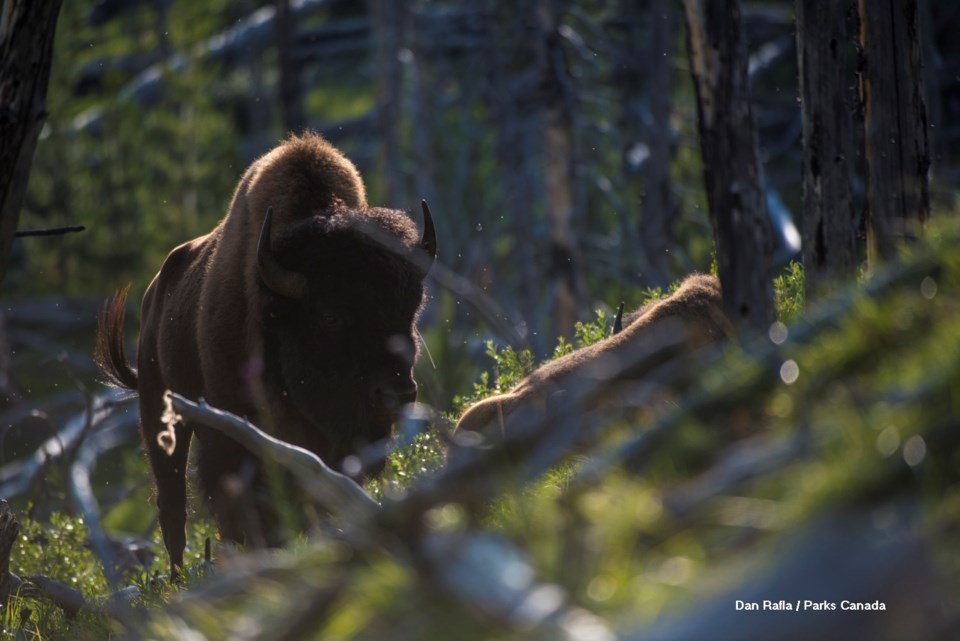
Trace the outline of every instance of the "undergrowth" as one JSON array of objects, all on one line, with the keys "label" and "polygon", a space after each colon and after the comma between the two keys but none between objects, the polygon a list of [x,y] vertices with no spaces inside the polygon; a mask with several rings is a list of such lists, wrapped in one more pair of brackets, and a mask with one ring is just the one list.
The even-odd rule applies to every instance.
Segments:
[{"label": "undergrowth", "polygon": [[[869,297],[853,287],[832,304],[844,312],[810,326],[813,316],[801,317],[803,274],[793,265],[775,282],[777,317],[797,339],[758,348],[774,350],[763,359],[735,346],[698,378],[700,406],[685,413],[654,413],[647,422],[614,422],[592,452],[571,453],[534,481],[498,494],[476,521],[454,502],[429,511],[423,527],[453,533],[472,528],[502,537],[524,554],[524,569],[618,629],[628,629],[695,604],[704,586],[725,590],[750,584],[757,573],[779,565],[785,540],[822,519],[824,514],[871,515],[871,536],[890,541],[906,532],[924,539],[943,568],[960,568],[960,549],[941,534],[956,529],[960,502],[956,473],[960,461],[947,429],[956,418],[955,383],[960,372],[960,304],[954,296],[960,272],[950,250],[934,244],[938,267],[920,269]],[[151,638],[172,639],[198,633],[208,638],[265,638],[333,593],[335,604],[307,638],[450,638],[493,638],[483,619],[435,586],[428,590],[403,556],[355,550],[337,536],[300,541],[280,554],[267,579],[233,587],[228,599],[193,590],[194,577],[169,611],[173,590],[163,581],[165,555],[130,581],[141,587]],[[12,565],[21,572],[61,577],[93,599],[110,591],[96,561],[84,546],[83,523],[58,515],[47,525],[27,522]],[[117,628],[105,617],[88,615],[69,622],[49,605],[19,595],[2,614],[3,639],[103,638]],[[367,487],[379,498],[402,495],[419,479],[443,466],[443,434],[438,428],[406,434],[401,426],[401,447],[389,457],[383,480]],[[491,364],[468,395],[456,400],[456,412],[481,398],[509,390],[538,365],[530,353],[489,343],[486,350]],[[644,431],[660,421],[671,421],[670,428],[642,462],[619,462],[582,474],[597,459],[643,442]],[[572,342],[559,341],[552,358],[609,336],[613,319],[599,311],[593,320],[579,324]],[[202,536],[192,527],[188,568],[202,576]],[[495,638],[538,638],[500,630]]]}]

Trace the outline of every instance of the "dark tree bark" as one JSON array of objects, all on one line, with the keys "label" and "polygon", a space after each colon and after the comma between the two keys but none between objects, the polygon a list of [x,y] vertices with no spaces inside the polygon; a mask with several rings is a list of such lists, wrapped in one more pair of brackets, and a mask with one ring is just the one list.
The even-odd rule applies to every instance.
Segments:
[{"label": "dark tree bark", "polygon": [[550,335],[572,337],[575,323],[579,318],[580,300],[582,296],[581,275],[579,271],[579,249],[573,227],[576,205],[575,186],[575,143],[573,133],[575,115],[569,74],[559,34],[560,21],[565,5],[565,0],[542,0],[539,12],[542,32],[541,66],[543,77],[541,88],[544,104],[544,131],[543,154],[546,195],[546,211],[550,237],[550,248],[547,279],[551,300],[550,320],[552,324]]},{"label": "dark tree bark", "polygon": [[760,173],[756,133],[750,99],[746,53],[739,0],[684,0],[689,60],[697,98],[698,119],[706,192],[714,233],[725,311],[735,326],[765,332],[773,318],[771,261],[772,235]]},{"label": "dark tree bark", "polygon": [[300,133],[307,125],[304,111],[299,76],[299,66],[294,51],[297,41],[296,26],[292,19],[289,0],[276,0],[276,11],[274,20],[279,72],[279,99],[284,129],[288,132]]},{"label": "dark tree bark", "polygon": [[917,0],[859,0],[860,44],[862,51],[860,87],[865,114],[865,141],[867,168],[867,235],[870,261],[895,259],[900,241],[915,237],[919,227],[929,216],[928,172],[930,164],[927,116],[923,88],[923,71]]},{"label": "dark tree bark", "polygon": [[62,0],[0,0],[0,107],[0,282],[4,277],[27,185],[31,165],[38,137],[46,117],[46,97],[51,65],[56,24]]},{"label": "dark tree bark", "polygon": [[647,87],[650,102],[651,128],[648,136],[650,153],[645,172],[645,199],[640,221],[640,240],[652,272],[650,276],[655,285],[664,287],[672,278],[673,272],[670,251],[674,247],[672,225],[676,206],[670,173],[673,158],[672,131],[670,120],[672,109],[672,84],[674,53],[677,30],[677,20],[673,0],[652,0],[649,7],[651,29],[649,50],[646,57],[649,71]]},{"label": "dark tree bark", "polygon": [[826,283],[849,281],[855,278],[858,258],[857,229],[851,190],[852,136],[847,91],[848,85],[846,3],[836,1],[796,0],[798,66],[803,127],[803,200],[802,249],[807,301]]},{"label": "dark tree bark", "polygon": [[[940,82],[944,69],[944,60],[937,48],[935,37],[936,26],[931,6],[935,0],[919,0],[919,27],[922,40],[922,55],[924,74],[924,83],[928,122],[929,126],[927,130],[931,164],[929,175],[930,184],[936,186],[939,181],[938,173],[942,168],[943,160],[949,154],[942,136],[944,122],[942,103],[944,83]],[[931,195],[933,202],[937,202],[936,187]]]}]

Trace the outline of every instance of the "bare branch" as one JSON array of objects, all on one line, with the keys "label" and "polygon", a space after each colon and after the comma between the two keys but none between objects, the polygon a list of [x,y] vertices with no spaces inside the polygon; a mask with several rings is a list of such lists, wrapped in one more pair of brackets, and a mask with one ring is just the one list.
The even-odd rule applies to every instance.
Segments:
[{"label": "bare branch", "polygon": [[[197,46],[189,56],[175,55],[147,68],[139,74],[119,92],[119,100],[133,99],[145,101],[157,95],[162,89],[164,73],[182,71],[194,60],[222,61],[254,51],[258,51],[273,43],[274,35],[275,7],[268,6],[259,9],[230,29],[214,36]],[[329,0],[293,0],[290,4],[291,19],[299,20],[331,4]],[[79,132],[98,126],[102,120],[104,110],[100,107],[92,107],[79,115],[73,120],[72,131]]]},{"label": "bare branch", "polygon": [[15,237],[19,238],[24,237],[63,235],[69,233],[84,231],[86,228],[82,225],[73,225],[61,227],[36,229],[22,230],[15,231]]},{"label": "bare branch", "polygon": [[32,575],[22,578],[9,572],[9,559],[12,546],[19,532],[19,524],[7,501],[0,499],[0,610],[6,605],[9,597],[16,594],[47,599],[64,611],[66,617],[74,617],[83,607],[92,607],[122,621],[122,609],[139,591],[134,585],[113,593],[92,604],[88,603],[81,593],[68,585],[41,575]]},{"label": "bare branch", "polygon": [[102,454],[123,444],[128,440],[128,435],[121,425],[102,425],[82,443],[70,468],[70,495],[77,510],[83,517],[88,530],[88,536],[91,548],[103,564],[105,576],[111,585],[118,586],[121,580],[112,546],[100,523],[100,511],[98,502],[93,492],[90,480],[98,459]]},{"label": "bare branch", "polygon": [[[347,534],[356,549],[364,549],[376,541],[406,558],[412,553],[424,564],[419,570],[480,615],[498,623],[523,629],[546,625],[564,632],[571,639],[585,638],[614,639],[605,624],[591,614],[570,605],[565,593],[559,587],[535,582],[533,569],[509,543],[491,535],[434,533],[422,541],[420,528],[393,530],[396,520],[373,520],[381,507],[352,480],[332,470],[313,453],[269,436],[245,420],[202,403],[195,403],[168,390],[165,398],[171,409],[185,422],[202,423],[232,437],[256,454],[276,462],[293,472],[319,503],[336,514],[354,516],[353,524],[366,523],[372,530],[361,532],[357,527]],[[292,620],[289,630],[300,630],[315,613],[307,610]],[[324,591],[324,600],[334,599],[339,590]],[[587,634],[587,630],[604,633],[599,636]],[[526,578],[517,581],[518,573]]]},{"label": "bare branch", "polygon": [[47,598],[63,611],[66,616],[71,618],[75,616],[87,603],[82,594],[77,590],[65,584],[47,577],[38,575],[25,576],[27,582],[39,592],[39,596]]},{"label": "bare branch", "polygon": [[[22,493],[40,476],[47,466],[57,462],[74,447],[84,433],[88,420],[86,410],[68,419],[63,428],[42,444],[33,455],[25,459],[19,459],[0,468],[0,496],[13,497]],[[113,394],[105,397],[98,397],[94,402],[94,416],[93,421],[98,431],[105,430],[116,431],[127,439],[136,434],[137,420],[135,413],[108,411],[115,408],[120,396]]]},{"label": "bare branch", "polygon": [[232,414],[211,407],[204,402],[196,403],[168,390],[164,399],[184,422],[203,424],[229,436],[258,456],[278,463],[293,473],[301,482],[306,490],[325,508],[336,514],[368,519],[379,509],[379,505],[352,479],[335,471],[309,450],[286,443],[265,433],[251,423]]}]

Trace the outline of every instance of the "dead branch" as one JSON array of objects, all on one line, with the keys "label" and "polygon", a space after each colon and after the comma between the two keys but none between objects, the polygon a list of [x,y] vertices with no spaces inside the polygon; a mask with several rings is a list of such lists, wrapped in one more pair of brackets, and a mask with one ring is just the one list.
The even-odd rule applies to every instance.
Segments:
[{"label": "dead branch", "polygon": [[[570,604],[567,595],[558,587],[537,582],[533,568],[513,546],[500,538],[489,534],[463,533],[458,535],[426,533],[419,527],[396,530],[392,527],[397,521],[375,519],[381,507],[352,480],[332,470],[312,453],[269,436],[247,421],[168,391],[166,397],[169,408],[177,414],[171,421],[198,422],[229,435],[259,456],[275,461],[295,474],[320,505],[336,514],[350,516],[355,527],[345,534],[355,550],[365,550],[376,544],[395,551],[399,559],[416,558],[415,567],[424,577],[487,620],[519,629],[545,626],[571,639],[614,638],[606,624],[595,616]],[[288,630],[299,631],[315,613],[309,609],[290,619]],[[337,594],[324,592],[324,600],[334,600]],[[394,506],[402,510],[405,500]]]},{"label": "dead branch", "polygon": [[[122,608],[128,608],[131,601],[139,595],[139,589],[135,586],[129,586],[90,602],[77,590],[59,581],[40,575],[31,575],[21,578],[11,573],[7,575],[11,582],[8,594],[48,600],[63,611],[68,618],[75,617],[82,608],[105,614],[116,620],[123,622]],[[0,591],[0,606],[6,602]]]},{"label": "dead branch", "polygon": [[39,575],[31,575],[22,579],[9,571],[10,554],[12,550],[12,546],[19,533],[19,522],[6,500],[0,499],[0,609],[6,605],[9,597],[17,594],[37,598],[45,598],[61,609],[67,617],[74,617],[83,607],[90,607],[119,619],[121,606],[129,603],[131,599],[138,595],[138,589],[134,586],[127,587],[90,604],[79,591],[61,582]]},{"label": "dead branch", "polygon": [[126,435],[120,430],[105,430],[101,429],[84,441],[80,446],[74,462],[70,468],[70,494],[77,511],[81,514],[88,529],[88,537],[91,548],[102,563],[107,581],[113,586],[119,585],[121,577],[117,571],[116,559],[111,544],[100,524],[99,513],[99,505],[92,490],[90,480],[98,458],[105,452],[126,442]]},{"label": "dead branch", "polygon": [[[414,487],[405,498],[389,502],[360,528],[345,529],[335,534],[353,550],[359,563],[375,550],[385,550],[401,563],[410,564],[424,582],[476,615],[481,621],[515,630],[534,630],[560,638],[616,639],[604,621],[571,605],[561,588],[537,581],[531,564],[502,538],[470,529],[454,533],[431,530],[422,515],[431,508],[450,501],[462,505],[475,499],[486,500],[565,457],[609,417],[600,414],[586,415],[562,401],[545,425],[525,429],[519,422],[508,430],[502,446],[495,446]],[[667,640],[704,637],[722,621],[717,638],[812,638],[857,638],[857,624],[875,631],[892,619],[844,613],[850,619],[797,617],[804,627],[784,632],[781,618],[761,617],[748,631],[734,624],[744,620],[731,620],[734,599],[808,598],[811,593],[830,600],[883,601],[891,607],[922,611],[943,599],[930,567],[929,542],[916,538],[909,517],[882,531],[870,524],[876,519],[860,505],[849,518],[830,515],[794,538],[793,545],[774,559],[762,576],[752,576],[731,592],[701,598],[694,609],[622,637]],[[669,414],[610,456],[596,447],[589,455],[608,471],[672,431],[680,417],[705,410],[724,416],[744,402],[744,397],[765,394],[764,381],[777,379],[769,368],[785,359],[785,352],[830,330],[863,298],[916,282],[935,267],[933,259],[926,257],[879,275],[861,289],[850,289],[812,311],[810,317],[790,329],[792,345],[784,348],[765,339],[747,347],[751,361],[761,364],[756,374],[735,372],[719,384],[694,383],[678,402],[692,407]],[[665,498],[674,515],[701,511],[713,498],[807,453],[821,444],[804,442],[802,433],[796,439],[756,441],[726,449],[715,466],[694,483]],[[303,630],[316,630],[318,611],[334,603],[352,587],[338,582],[347,572],[335,566],[336,578],[285,611],[284,628],[293,639]],[[257,570],[246,566],[243,576],[222,576],[222,584],[235,591],[255,578],[294,579],[302,568],[286,567],[274,555]],[[928,432],[930,449],[947,450],[933,435],[943,433],[956,441],[955,421],[940,431]],[[659,370],[657,380],[684,381],[681,368]],[[923,631],[940,630],[944,617],[937,615],[923,621]],[[609,381],[583,382],[586,396]],[[703,360],[715,366],[724,355],[710,352]],[[934,391],[909,388],[902,393],[920,395]],[[943,380],[955,380],[954,369],[946,367]],[[513,465],[497,458],[512,454]],[[577,493],[575,480],[565,494]],[[876,633],[869,638],[900,638]],[[883,506],[897,508],[895,502],[885,500]]]},{"label": "dead branch", "polygon": [[[120,577],[110,541],[100,526],[99,509],[90,486],[90,478],[97,459],[103,452],[128,441],[131,432],[130,425],[136,425],[135,417],[120,415],[112,401],[105,401],[103,397],[88,398],[88,408],[84,413],[71,419],[63,430],[51,437],[28,461],[17,461],[0,469],[0,493],[11,495],[23,490],[52,461],[69,461],[72,452],[76,457],[70,468],[70,493],[88,528],[91,547],[103,564],[104,573],[112,586],[120,585]],[[137,588],[125,588],[93,604],[87,602],[78,591],[58,581],[42,576],[31,576],[23,580],[9,573],[9,552],[19,526],[5,501],[0,501],[0,602],[4,602],[7,596],[18,591],[50,600],[69,617],[74,617],[84,606],[100,610],[130,627],[129,612],[121,606],[130,599]]]},{"label": "dead branch", "polygon": [[60,582],[40,575],[32,575],[24,578],[36,591],[36,595],[44,597],[62,610],[67,617],[73,618],[87,603],[83,596],[79,591]]},{"label": "dead branch", "polygon": [[82,225],[72,225],[68,226],[49,228],[43,228],[23,230],[19,230],[15,232],[15,237],[19,238],[26,237],[46,236],[63,235],[69,233],[84,231],[86,228]]},{"label": "dead branch", "polygon": [[288,444],[265,433],[249,422],[229,413],[211,407],[204,402],[196,403],[168,390],[164,399],[176,415],[172,420],[180,420],[190,423],[199,423],[215,429],[231,437],[259,457],[276,462],[292,472],[320,505],[334,513],[360,520],[369,519],[380,507],[353,479],[333,470],[315,454],[303,448]]},{"label": "dead branch", "polygon": [[[260,50],[272,44],[274,35],[275,6],[269,6],[259,9],[233,27],[208,39],[199,45],[187,56],[177,54],[147,68],[119,91],[119,100],[149,101],[162,90],[164,73],[182,71],[194,61],[203,60],[214,62],[223,62]],[[100,107],[94,107],[76,116],[70,129],[76,133],[97,127],[102,120],[104,110]],[[331,0],[294,0],[291,4],[291,18],[297,20],[305,18],[329,5]]]},{"label": "dead branch", "polygon": [[[707,638],[718,641],[759,641],[769,639],[796,641],[815,638],[832,641],[854,638],[883,639],[953,639],[958,629],[956,618],[951,622],[939,605],[946,597],[939,585],[929,542],[912,534],[908,523],[900,523],[881,534],[871,525],[873,518],[869,513],[858,512],[845,516],[834,514],[821,518],[792,537],[785,550],[779,551],[761,571],[752,573],[737,586],[720,594],[702,594],[680,612],[662,617],[655,623],[622,635],[623,641],[675,641]],[[843,600],[862,603],[881,601],[890,612],[815,611],[812,607],[804,611],[804,601],[813,599],[840,605]],[[737,600],[760,603],[764,600],[789,602],[794,611],[738,612],[735,606]],[[906,630],[897,630],[896,621],[910,620]],[[784,626],[784,616],[793,622]]]},{"label": "dead branch", "polygon": [[[65,454],[73,449],[83,434],[88,421],[86,410],[66,421],[64,427],[41,445],[32,456],[23,459],[19,459],[0,468],[0,496],[12,497],[23,493],[40,476],[47,466],[59,462]],[[97,431],[107,430],[116,432],[124,438],[128,440],[137,433],[137,418],[135,413],[124,411],[110,411],[117,407],[121,400],[117,393],[111,392],[105,396],[97,397],[94,402],[94,415],[93,422]]]},{"label": "dead branch", "polygon": [[[931,273],[936,264],[934,258],[928,253],[907,264],[890,266],[882,270],[863,287],[850,287],[824,301],[789,329],[789,340],[782,345],[776,345],[765,336],[756,338],[746,349],[754,363],[762,365],[744,376],[732,372],[717,386],[696,385],[679,399],[674,409],[633,437],[595,456],[576,476],[571,485],[595,483],[602,472],[620,464],[636,465],[652,452],[663,437],[670,433],[685,417],[714,414],[744,405],[764,393],[779,380],[778,375],[779,367],[786,358],[784,349],[792,349],[817,337],[824,329],[835,325],[863,298],[875,297],[897,286],[920,279]],[[716,350],[703,361],[701,371],[714,367],[723,356],[721,350]],[[831,380],[825,379],[823,385],[828,386]]]}]

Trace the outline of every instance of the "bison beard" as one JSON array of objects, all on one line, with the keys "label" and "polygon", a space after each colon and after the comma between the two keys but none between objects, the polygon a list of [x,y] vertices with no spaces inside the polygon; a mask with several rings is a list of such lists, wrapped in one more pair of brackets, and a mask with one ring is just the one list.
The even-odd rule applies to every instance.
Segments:
[{"label": "bison beard", "polygon": [[[143,296],[137,369],[130,367],[123,349],[124,290],[104,306],[97,338],[96,361],[111,384],[139,392],[142,435],[155,479],[160,523],[174,576],[182,565],[185,544],[187,452],[194,430],[200,443],[197,464],[201,486],[224,537],[253,544],[276,542],[269,531],[277,519],[265,494],[264,472],[252,456],[232,440],[213,431],[177,424],[176,445],[170,456],[159,445],[164,392],[168,389],[245,417],[284,440],[311,450],[335,467],[359,446],[388,437],[402,406],[417,397],[412,372],[417,353],[413,330],[424,298],[423,280],[437,252],[432,220],[425,203],[423,236],[404,212],[368,206],[362,182],[353,164],[315,133],[289,139],[251,165],[240,180],[226,216],[211,233],[174,248]],[[249,490],[237,493],[240,478],[247,478]]]}]

